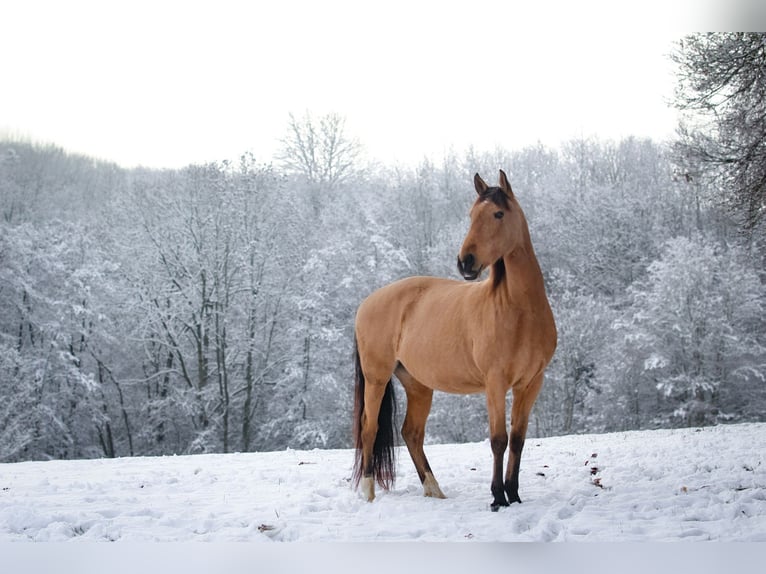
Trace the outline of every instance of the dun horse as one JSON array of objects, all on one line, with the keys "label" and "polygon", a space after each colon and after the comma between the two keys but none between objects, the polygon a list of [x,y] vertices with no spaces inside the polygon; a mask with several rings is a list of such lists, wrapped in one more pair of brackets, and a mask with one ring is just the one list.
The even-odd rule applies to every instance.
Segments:
[{"label": "dun horse", "polygon": [[[392,283],[372,293],[358,308],[355,327],[356,343],[355,359],[356,375],[354,429],[356,444],[355,481],[369,502],[375,498],[375,481],[387,490],[394,483],[394,422],[395,406],[392,375],[396,376],[406,390],[407,411],[401,432],[427,496],[444,498],[423,450],[425,428],[434,390],[463,394],[485,392],[488,412],[491,449],[494,456],[491,510],[520,501],[518,490],[519,468],[530,412],[541,387],[545,369],[553,355],[557,341],[556,327],[543,284],[543,277],[531,243],[526,219],[505,174],[501,169],[498,187],[489,187],[477,173],[473,179],[478,196],[470,212],[471,224],[458,255],[458,270],[468,282],[476,279],[489,267],[488,280],[466,283],[442,278],[414,277]],[[511,413],[510,456],[503,478],[504,455],[509,442],[506,424],[506,394],[510,390],[513,396]]]}]

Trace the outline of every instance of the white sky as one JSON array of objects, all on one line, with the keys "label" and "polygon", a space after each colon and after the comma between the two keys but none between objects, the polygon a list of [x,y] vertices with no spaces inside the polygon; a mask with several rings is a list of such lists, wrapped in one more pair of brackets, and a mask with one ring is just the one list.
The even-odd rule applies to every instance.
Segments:
[{"label": "white sky", "polygon": [[516,148],[540,141],[550,146],[579,135],[612,138],[633,135],[662,139],[672,135],[677,117],[668,104],[675,84],[668,55],[676,39],[703,26],[700,1],[547,1],[477,0],[429,2],[414,0],[357,1],[311,0],[175,2],[164,1],[0,0],[0,132],[54,144],[128,166],[178,167],[193,162],[233,158],[250,149],[260,161],[269,161],[285,131],[289,112],[319,115],[332,110],[346,116],[349,134],[359,138],[370,156],[385,162],[413,162],[427,155],[438,160],[451,145],[460,152],[472,143],[477,149]]}]

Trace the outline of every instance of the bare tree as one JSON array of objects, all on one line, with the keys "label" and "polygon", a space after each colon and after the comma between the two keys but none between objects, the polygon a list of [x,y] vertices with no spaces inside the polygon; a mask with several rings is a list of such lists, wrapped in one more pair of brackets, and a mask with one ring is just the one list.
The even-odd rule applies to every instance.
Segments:
[{"label": "bare tree", "polygon": [[347,135],[345,128],[345,118],[336,113],[328,113],[315,121],[308,112],[299,120],[291,112],[286,135],[281,141],[282,148],[277,157],[288,171],[302,175],[310,183],[325,189],[333,189],[353,175],[362,149],[358,140]]},{"label": "bare tree", "polygon": [[[766,35],[761,33],[712,33],[690,35],[681,40],[672,58],[678,66],[678,82],[675,98],[675,106],[686,113],[679,130],[681,138],[676,147],[683,159],[720,184],[726,200],[742,211],[745,228],[751,230],[763,219],[766,208]],[[686,178],[696,176],[692,168]]]}]

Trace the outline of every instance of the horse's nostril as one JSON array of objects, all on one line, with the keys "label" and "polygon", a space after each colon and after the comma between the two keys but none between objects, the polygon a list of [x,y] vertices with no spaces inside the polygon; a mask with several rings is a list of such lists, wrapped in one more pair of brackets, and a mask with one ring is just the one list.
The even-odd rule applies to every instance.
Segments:
[{"label": "horse's nostril", "polygon": [[470,271],[473,269],[474,263],[475,260],[473,255],[469,253],[470,254],[467,254],[463,260],[463,269],[466,271]]}]

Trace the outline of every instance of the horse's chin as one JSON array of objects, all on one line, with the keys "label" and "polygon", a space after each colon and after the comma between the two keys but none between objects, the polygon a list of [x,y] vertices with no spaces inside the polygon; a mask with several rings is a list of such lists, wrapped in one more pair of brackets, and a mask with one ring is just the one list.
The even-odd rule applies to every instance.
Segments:
[{"label": "horse's chin", "polygon": [[482,271],[481,267],[479,270],[468,272],[462,272],[461,270],[461,276],[462,274],[464,280],[469,281],[473,281],[477,280],[480,276]]}]

